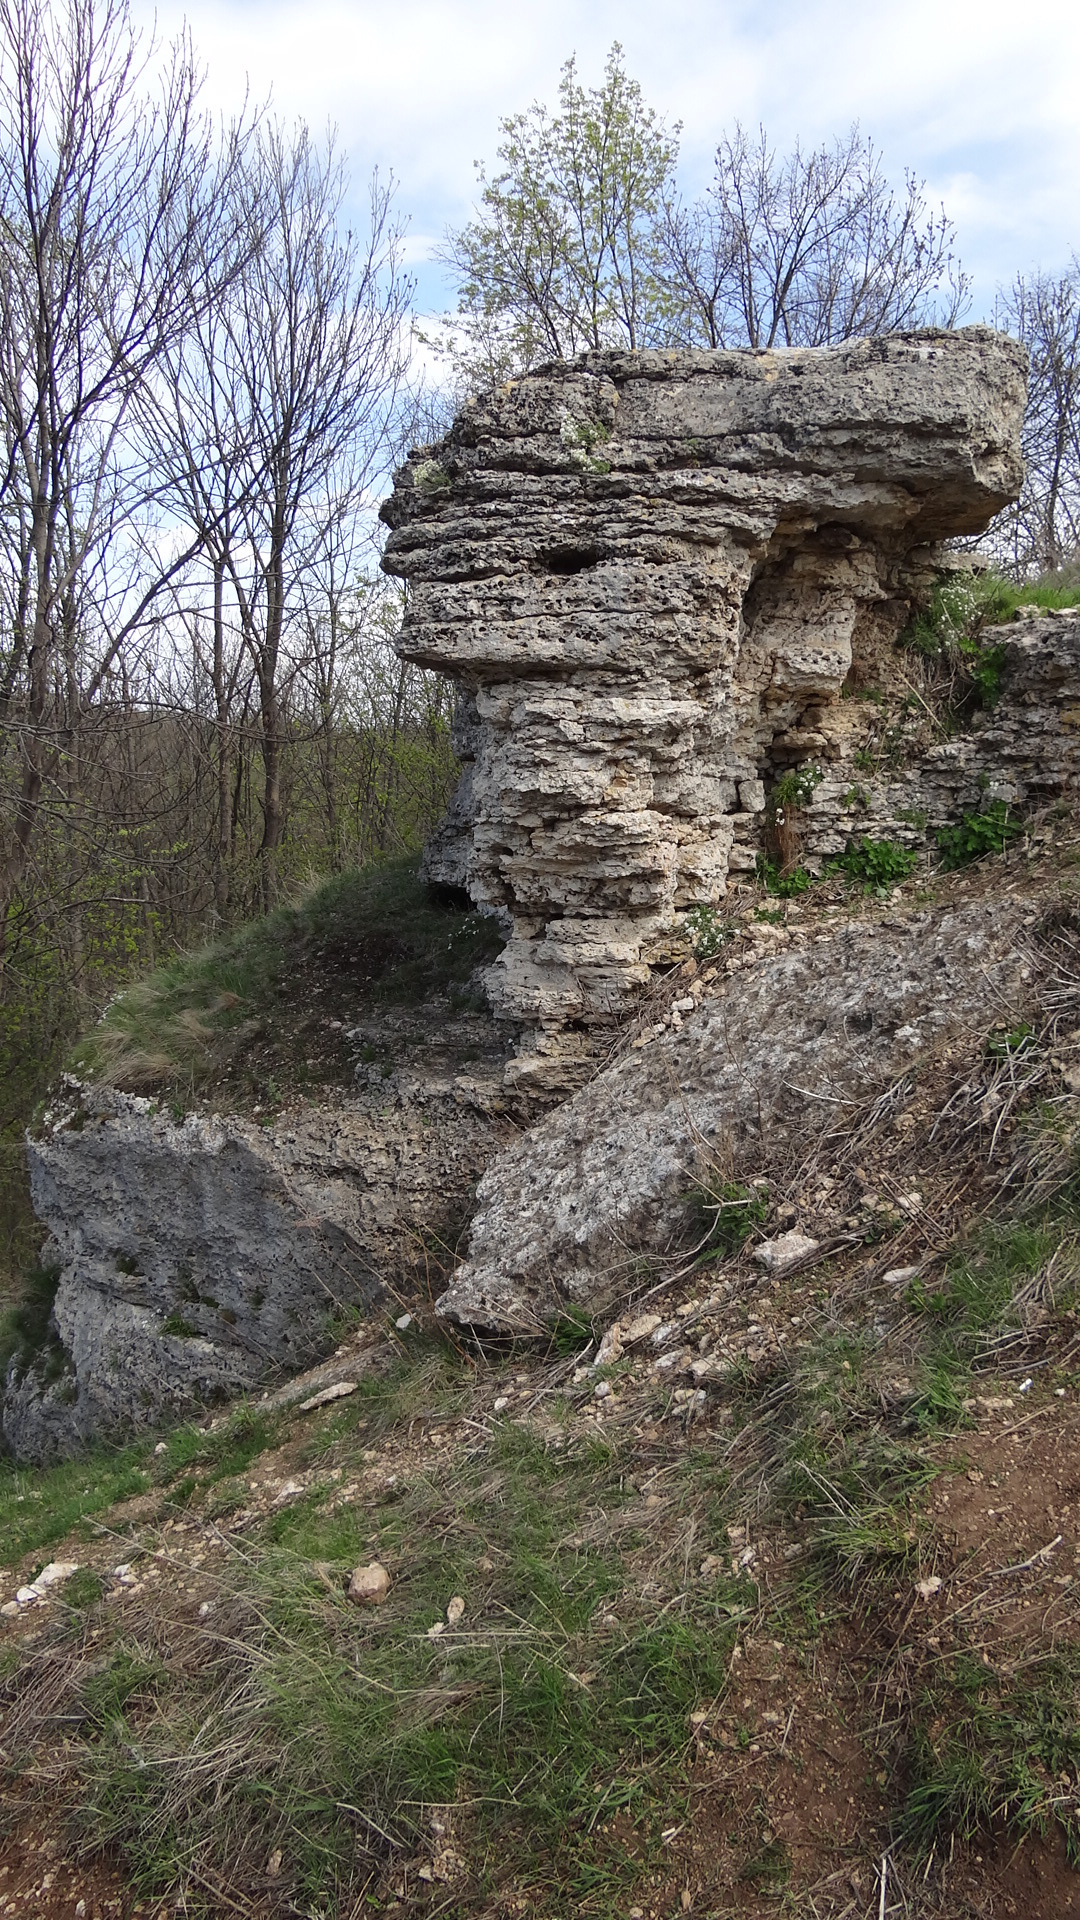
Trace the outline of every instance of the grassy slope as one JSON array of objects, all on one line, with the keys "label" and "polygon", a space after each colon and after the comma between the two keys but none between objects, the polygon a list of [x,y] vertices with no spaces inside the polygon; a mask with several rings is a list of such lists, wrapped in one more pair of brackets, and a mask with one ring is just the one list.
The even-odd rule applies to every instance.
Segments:
[{"label": "grassy slope", "polygon": [[[1021,1836],[1058,1819],[1080,1834],[1076,1708],[1080,1649],[1067,1611],[1035,1655],[1023,1645],[1024,1603],[1054,1604],[1049,1566],[991,1605],[994,1657],[981,1658],[985,1621],[962,1584],[932,1617],[912,1603],[915,1581],[948,1570],[930,1502],[934,1487],[970,1481],[975,1450],[1001,1421],[964,1402],[1010,1395],[1022,1418],[1080,1390],[1070,1343],[1078,1216],[1070,1188],[1028,1220],[986,1227],[952,1259],[935,1293],[910,1292],[909,1391],[896,1403],[893,1347],[819,1309],[793,1368],[747,1369],[700,1425],[673,1416],[670,1393],[616,1366],[606,1419],[560,1361],[484,1369],[418,1336],[341,1406],[312,1417],[242,1410],[209,1433],[183,1428],[165,1447],[9,1479],[0,1494],[7,1541],[40,1563],[76,1517],[126,1498],[101,1546],[85,1522],[67,1539],[85,1569],[54,1603],[44,1643],[9,1652],[5,1746],[18,1775],[60,1709],[81,1728],[60,1772],[81,1783],[76,1829],[85,1841],[115,1840],[144,1892],[183,1891],[194,1912],[207,1886],[259,1902],[241,1911],[350,1913],[363,1886],[377,1910],[483,1912],[512,1895],[519,1913],[668,1913],[683,1881],[756,1913],[767,1889],[814,1880],[820,1913],[840,1912],[818,1885],[828,1851],[778,1817],[786,1769],[775,1753],[791,1706],[818,1720],[825,1746],[847,1738],[862,1827],[840,1849],[853,1862],[890,1850],[897,1888],[919,1882],[933,1851],[1005,1825]],[[349,1567],[376,1557],[393,1570],[390,1600],[361,1613],[343,1595]],[[1025,1294],[1047,1269],[1056,1258],[1054,1304],[1035,1341],[1016,1342]],[[683,1831],[690,1813],[725,1835],[711,1883]],[[1015,1399],[1016,1371],[986,1357],[1000,1343],[1041,1374],[1035,1402]],[[792,1782],[815,1767],[803,1722],[789,1746]],[[123,1559],[146,1585],[126,1598],[106,1569]],[[902,1670],[902,1696],[878,1712],[881,1679]],[[762,1650],[784,1683],[778,1694],[765,1685]],[[465,1617],[445,1625],[455,1595]]]},{"label": "grassy slope", "polygon": [[[863,1247],[767,1296],[739,1231],[660,1304],[700,1335],[702,1294],[723,1294],[731,1326],[771,1329],[696,1400],[629,1355],[601,1378],[559,1354],[480,1359],[415,1328],[355,1357],[356,1394],[311,1415],[259,1405],[148,1444],[36,1474],[0,1467],[0,1538],[12,1588],[53,1556],[77,1558],[82,1570],[43,1611],[7,1626],[3,1742],[13,1809],[34,1806],[40,1762],[70,1799],[72,1845],[114,1844],[133,1884],[202,1912],[498,1915],[728,1913],[876,1914],[885,1859],[889,1913],[976,1912],[1011,1879],[1017,1839],[1055,1881],[1041,1912],[1059,1912],[1074,1881],[1043,1834],[1080,1844],[1080,1624],[1071,1569],[1080,1550],[1080,1377],[1076,1333],[1080,1222],[1061,1032],[1001,1031],[966,1068],[999,1104],[1031,1076],[1003,1136],[1022,1179],[988,1173],[988,1128],[930,1135],[930,1111],[874,1165],[875,1144],[835,1145],[834,1174],[866,1227]],[[74,1064],[182,1102],[195,1093],[274,1100],[274,1075],[245,1065],[319,987],[369,1005],[462,995],[473,965],[493,950],[491,926],[435,911],[402,865],[335,881],[271,920],[162,970],[111,1009]],[[344,1597],[349,1568],[376,1556],[394,1575],[385,1605],[363,1613]],[[966,886],[1029,885],[1020,847]],[[857,1197],[876,1185],[887,1196],[920,1187],[917,1214]],[[1076,847],[1059,840],[1049,859],[1068,892]],[[889,1263],[923,1270],[898,1290],[882,1274]],[[294,1073],[310,1043],[277,1054]],[[754,1231],[775,1230],[776,1194]]]},{"label": "grassy slope", "polygon": [[[286,1100],[332,1097],[337,1089],[352,1088],[357,1052],[347,1029],[361,1019],[404,1010],[419,1029],[438,1027],[450,1015],[479,1005],[469,977],[497,954],[502,940],[492,918],[439,905],[419,881],[415,856],[333,876],[290,905],[192,953],[178,955],[116,997],[99,1024],[75,1045],[64,1064],[76,1075],[159,1097],[178,1115],[197,1102],[272,1118]],[[7,1304],[0,1300],[0,1377],[14,1351],[37,1352],[45,1339],[57,1274],[33,1265],[36,1240],[28,1234],[21,1249],[22,1281]]]},{"label": "grassy slope", "polygon": [[[356,1394],[312,1414],[258,1405],[150,1445],[40,1473],[0,1475],[0,1530],[13,1583],[60,1553],[83,1568],[45,1611],[7,1626],[5,1736],[13,1807],[32,1806],[41,1753],[73,1797],[72,1830],[86,1844],[115,1843],[139,1888],[182,1896],[189,1912],[511,1915],[668,1913],[877,1912],[881,1857],[889,1858],[888,1912],[962,1914],[1016,1874],[1013,1846],[1053,1874],[1057,1912],[1074,1880],[1042,1834],[1080,1838],[1080,1628],[1072,1570],[1080,1545],[1080,1375],[1076,1331],[1080,1224],[1067,1071],[1073,1009],[1042,1031],[1001,1030],[957,1068],[1005,1120],[1005,1160],[963,1106],[940,1124],[952,1083],[922,1085],[899,1121],[820,1165],[866,1228],[859,1248],[770,1292],[735,1234],[657,1304],[710,1344],[706,1294],[743,1353],[708,1386],[704,1405],[632,1351],[601,1378],[556,1353],[482,1360],[415,1328],[355,1353]],[[348,1569],[377,1556],[394,1577],[389,1600],[367,1613],[345,1599]],[[1027,886],[1031,871],[1019,849],[949,887]],[[1046,857],[1068,891],[1068,847]],[[915,1213],[882,1200],[919,1187]],[[884,1268],[922,1268],[898,1288]],[[57,1749],[54,1716],[77,1730]],[[109,1571],[130,1562],[134,1589]]]},{"label": "grassy slope", "polygon": [[[162,1091],[179,1100],[222,1089],[230,1069],[269,1036],[291,1081],[305,1078],[302,1045],[290,1052],[284,1042],[301,1028],[316,1002],[354,1014],[364,1003],[418,1005],[436,995],[465,1000],[472,969],[495,955],[501,943],[495,923],[481,914],[439,908],[419,879],[415,857],[339,874],[314,886],[305,897],[196,952],[178,956],[117,997],[99,1024],[75,1047],[68,1063],[72,1071],[131,1089]],[[348,1077],[344,1061],[329,1059],[327,1078]]]}]

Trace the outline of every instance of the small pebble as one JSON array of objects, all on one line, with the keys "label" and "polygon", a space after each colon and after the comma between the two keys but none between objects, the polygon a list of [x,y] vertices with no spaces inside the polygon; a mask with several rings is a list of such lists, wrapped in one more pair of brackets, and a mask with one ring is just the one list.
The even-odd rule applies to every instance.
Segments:
[{"label": "small pebble", "polygon": [[368,1606],[379,1605],[390,1592],[391,1580],[388,1571],[381,1563],[374,1562],[357,1568],[352,1573],[347,1591],[347,1598],[358,1604]]}]

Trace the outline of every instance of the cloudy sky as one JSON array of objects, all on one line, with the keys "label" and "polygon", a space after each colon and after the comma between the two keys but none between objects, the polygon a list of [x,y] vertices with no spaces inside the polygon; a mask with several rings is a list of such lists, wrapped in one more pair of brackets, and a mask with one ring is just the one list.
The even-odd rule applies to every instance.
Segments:
[{"label": "cloudy sky", "polygon": [[[768,8],[715,0],[468,0],[176,0],[159,0],[158,29],[168,37],[186,16],[208,70],[208,99],[233,112],[248,80],[253,99],[271,98],[282,117],[305,116],[315,129],[335,122],[359,188],[374,165],[397,178],[421,310],[435,312],[451,304],[451,291],[430,254],[446,227],[468,219],[474,192],[474,160],[494,160],[499,118],[537,99],[555,104],[560,66],[574,52],[584,84],[598,84],[608,48],[618,38],[651,106],[683,125],[681,174],[688,192],[705,187],[718,135],[736,119],[765,125],[776,144],[832,138],[857,119],[878,145],[891,175],[913,170],[956,223],[959,255],[975,279],[972,319],[990,314],[996,287],[1021,267],[1062,268],[1080,242],[1080,5],[1067,0],[772,0]],[[136,0],[136,14],[152,20],[151,0]]]}]

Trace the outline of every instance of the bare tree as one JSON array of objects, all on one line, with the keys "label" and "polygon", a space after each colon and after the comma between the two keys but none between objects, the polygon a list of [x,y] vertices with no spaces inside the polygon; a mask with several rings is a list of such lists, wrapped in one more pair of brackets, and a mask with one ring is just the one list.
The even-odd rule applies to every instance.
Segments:
[{"label": "bare tree", "polygon": [[392,186],[372,178],[367,232],[362,238],[337,227],[347,181],[332,141],[320,152],[305,126],[290,134],[260,126],[233,186],[250,244],[224,298],[211,309],[203,297],[202,262],[193,273],[192,307],[203,315],[167,354],[167,375],[148,393],[157,439],[161,497],[193,528],[212,570],[215,683],[222,698],[227,623],[230,617],[252,670],[259,703],[262,768],[262,901],[269,906],[276,896],[276,852],[283,834],[282,754],[286,728],[282,703],[304,645],[303,582],[328,549],[327,531],[356,513],[390,447],[395,404],[405,376],[409,348],[407,313],[412,286],[400,267],[400,234],[392,216]]},{"label": "bare tree", "polygon": [[608,58],[602,87],[588,92],[581,86],[573,59],[563,69],[557,114],[540,105],[501,122],[500,170],[490,181],[480,168],[481,207],[472,223],[449,236],[443,256],[459,275],[458,315],[444,344],[459,385],[489,385],[540,360],[603,346],[803,346],[928,324],[954,325],[967,303],[969,281],[953,259],[953,229],[943,211],[928,210],[921,185],[908,174],[901,192],[891,187],[877,151],[857,128],[830,146],[777,156],[763,129],[753,138],[740,126],[718,146],[714,184],[699,202],[682,202],[674,184],[680,127],[668,128],[646,104],[639,84],[626,74],[617,44]]},{"label": "bare tree", "polygon": [[[0,428],[3,438],[7,574],[13,617],[3,659],[0,713],[14,788],[0,855],[0,941],[10,901],[26,873],[47,783],[57,768],[57,697],[68,737],[82,697],[74,667],[81,583],[96,552],[114,542],[132,504],[127,436],[134,397],[183,319],[186,267],[196,232],[214,232],[218,194],[210,189],[212,133],[196,111],[199,80],[189,42],[180,41],[165,64],[155,101],[143,91],[154,48],[142,52],[124,0],[4,1],[0,13]],[[143,616],[168,566],[118,615],[96,670],[99,684],[130,624]]]},{"label": "bare tree", "polygon": [[1027,473],[1020,499],[998,522],[998,538],[1006,546],[1010,567],[1020,574],[1059,568],[1080,555],[1080,262],[1074,254],[1069,268],[1058,277],[1040,272],[1018,275],[1010,291],[999,300],[995,320],[1023,342],[1030,354],[1029,389],[1022,444]]},{"label": "bare tree", "polygon": [[738,123],[733,136],[720,142],[713,185],[699,204],[669,204],[666,243],[670,285],[683,314],[683,338],[703,346],[812,346],[926,324],[954,325],[967,302],[969,282],[952,258],[953,228],[944,213],[926,209],[922,187],[908,174],[901,195],[890,186],[875,147],[854,126],[846,139],[807,153],[797,144],[789,155],[778,158],[762,128],[754,139]]}]

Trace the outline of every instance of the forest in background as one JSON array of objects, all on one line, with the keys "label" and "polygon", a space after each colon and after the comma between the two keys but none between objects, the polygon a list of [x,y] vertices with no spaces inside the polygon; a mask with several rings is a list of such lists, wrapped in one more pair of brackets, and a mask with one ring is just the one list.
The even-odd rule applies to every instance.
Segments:
[{"label": "forest in background", "polygon": [[[391,180],[372,177],[363,232],[349,228],[347,165],[333,144],[250,106],[225,127],[201,110],[199,60],[186,36],[165,52],[141,43],[123,0],[2,0],[0,7],[0,429],[4,467],[0,559],[0,1262],[11,1273],[31,1255],[21,1130],[71,1038],[133,973],[267,909],[317,876],[418,846],[443,809],[454,778],[447,686],[396,659],[401,595],[379,575],[375,509],[404,450],[439,433],[466,392],[584,346],[815,346],[870,332],[971,318],[952,225],[910,176],[894,189],[872,144],[857,128],[828,147],[777,155],[763,131],[722,135],[708,192],[688,203],[678,189],[678,133],[650,110],[614,47],[600,87],[586,90],[568,61],[554,113],[541,105],[503,120],[496,172],[482,176],[476,217],[446,241],[444,257],[460,289],[457,317],[425,333],[415,325]],[[1080,269],[1020,275],[989,318],[1019,335],[1032,351],[1025,495],[992,536],[1000,563],[1018,575],[1069,567],[1080,539]],[[444,363],[437,385],[416,374],[415,333]]]}]

